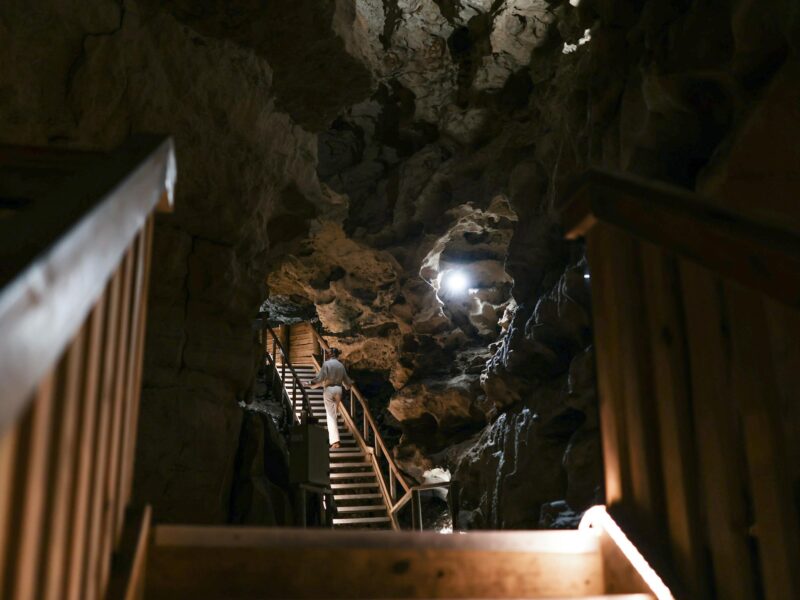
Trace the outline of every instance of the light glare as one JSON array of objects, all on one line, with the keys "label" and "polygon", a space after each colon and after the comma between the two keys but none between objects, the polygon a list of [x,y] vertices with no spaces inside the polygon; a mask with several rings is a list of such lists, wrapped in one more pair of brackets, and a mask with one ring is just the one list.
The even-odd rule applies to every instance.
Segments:
[{"label": "light glare", "polygon": [[445,286],[447,290],[453,293],[460,293],[465,291],[469,285],[469,281],[465,273],[459,270],[455,270],[447,274],[445,278]]}]

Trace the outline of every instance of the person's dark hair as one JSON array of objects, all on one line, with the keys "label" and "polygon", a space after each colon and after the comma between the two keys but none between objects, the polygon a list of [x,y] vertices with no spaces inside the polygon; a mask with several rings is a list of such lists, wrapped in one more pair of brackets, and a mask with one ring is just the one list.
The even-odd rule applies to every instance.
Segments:
[{"label": "person's dark hair", "polygon": [[337,348],[331,348],[329,352],[334,358],[338,358],[339,357],[341,353],[339,349]]}]

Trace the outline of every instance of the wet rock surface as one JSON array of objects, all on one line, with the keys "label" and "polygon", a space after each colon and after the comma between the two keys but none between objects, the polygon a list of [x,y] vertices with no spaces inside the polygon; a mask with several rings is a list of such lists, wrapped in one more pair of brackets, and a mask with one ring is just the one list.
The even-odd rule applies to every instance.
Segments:
[{"label": "wet rock surface", "polygon": [[[770,98],[763,90],[793,71],[784,66],[796,56],[800,14],[791,1],[727,3],[603,0],[360,0],[220,3],[209,0],[41,1],[33,11],[28,3],[8,0],[0,12],[0,141],[110,149],[136,131],[167,131],[175,136],[179,171],[175,214],[157,219],[135,489],[136,498],[151,501],[161,522],[279,522],[281,494],[260,478],[265,447],[277,451],[268,422],[245,413],[238,404],[252,400],[259,353],[250,323],[262,306],[283,323],[317,317],[323,332],[355,373],[361,372],[378,417],[402,467],[416,480],[430,467],[448,466],[463,486],[460,522],[469,528],[561,526],[601,497],[600,455],[591,340],[590,284],[581,246],[564,242],[558,222],[559,199],[569,181],[590,166],[626,171],[692,188],[713,189],[726,177],[729,153],[739,166],[753,163],[754,133],[744,125]],[[449,285],[456,272],[463,271],[466,285]],[[794,164],[786,156],[777,164],[787,173]]]}]

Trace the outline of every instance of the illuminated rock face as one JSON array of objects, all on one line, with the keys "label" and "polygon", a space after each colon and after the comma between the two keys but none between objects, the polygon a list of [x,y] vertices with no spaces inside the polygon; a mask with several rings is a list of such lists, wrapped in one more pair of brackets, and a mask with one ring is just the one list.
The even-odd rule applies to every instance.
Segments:
[{"label": "illuminated rock face", "polygon": [[[541,506],[564,500],[576,511],[598,498],[600,472],[587,279],[581,246],[566,244],[557,225],[558,199],[569,180],[591,165],[622,170],[691,187],[725,173],[725,144],[799,38],[796,3],[777,0],[740,3],[733,9],[699,2],[584,0],[577,4],[559,0],[312,0],[222,3],[209,0],[87,0],[77,9],[65,0],[40,0],[36,14],[13,0],[0,9],[0,141],[112,148],[134,131],[165,131],[175,135],[179,168],[176,213],[157,222],[135,494],[153,502],[160,521],[221,522],[261,504],[242,496],[238,468],[257,481],[258,459],[237,467],[236,455],[264,448],[265,428],[244,419],[237,402],[249,399],[259,354],[250,323],[268,294],[312,308],[327,335],[365,382],[388,381],[394,393],[377,409],[379,420],[403,432],[395,454],[412,477],[433,466],[447,466],[463,484],[463,521],[471,527],[536,527]],[[448,287],[448,275],[459,270],[467,279],[466,289]]]}]

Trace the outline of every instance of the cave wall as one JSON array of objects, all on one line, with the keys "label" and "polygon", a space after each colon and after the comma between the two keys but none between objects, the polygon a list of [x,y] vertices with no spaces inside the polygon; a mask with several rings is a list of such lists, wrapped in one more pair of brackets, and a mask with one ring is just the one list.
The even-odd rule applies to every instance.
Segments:
[{"label": "cave wall", "polygon": [[[156,224],[143,388],[134,486],[136,498],[153,503],[157,520],[218,523],[228,518],[237,449],[250,441],[241,439],[243,413],[238,404],[250,396],[260,351],[254,339],[250,324],[264,298],[270,219],[301,196],[309,206],[325,203],[315,175],[316,143],[311,124],[299,125],[303,112],[292,118],[287,104],[278,107],[276,87],[293,88],[286,60],[280,86],[262,48],[242,40],[241,19],[231,23],[220,20],[213,32],[191,26],[193,14],[147,2],[49,0],[40,2],[2,2],[0,10],[0,138],[4,143],[43,144],[106,149],[119,145],[132,131],[165,132],[174,135],[179,170],[175,214],[159,217]],[[331,32],[328,42],[315,50],[330,65],[340,58],[356,79],[370,80],[365,70],[358,71]],[[353,92],[352,86],[322,94],[313,109],[336,113]],[[210,3],[185,3],[211,20],[219,11],[232,16],[237,11]],[[269,38],[269,27],[262,25],[255,38]],[[303,44],[302,28],[295,34],[295,44]],[[294,8],[315,11],[312,2]],[[310,55],[295,58],[304,64]]]},{"label": "cave wall", "polygon": [[[274,289],[315,304],[330,342],[343,348],[350,364],[384,372],[397,390],[387,408],[404,434],[394,452],[408,474],[418,480],[430,466],[449,466],[463,485],[461,521],[469,527],[530,527],[553,522],[554,509],[574,515],[603,496],[591,342],[590,281],[581,246],[564,243],[558,223],[559,200],[569,181],[591,166],[630,172],[714,195],[724,184],[731,155],[738,156],[736,170],[746,169],[740,132],[764,103],[763,94],[796,57],[798,8],[788,1],[732,2],[640,0],[521,1],[441,0],[436,2],[359,0],[339,3],[334,24],[350,52],[371,68],[378,86],[372,97],[345,110],[327,131],[319,133],[318,174],[323,185],[348,203],[347,215],[333,218],[341,238],[358,244],[361,254],[380,253],[401,276],[377,304],[348,279],[351,270],[324,242],[294,255],[269,276]],[[443,293],[439,277],[448,260],[479,272],[483,258],[494,261],[491,277],[477,285],[490,310],[462,310]],[[783,178],[794,154],[791,150],[772,163]],[[484,236],[494,240],[484,247],[476,240]],[[727,197],[743,181],[727,186]]]}]

